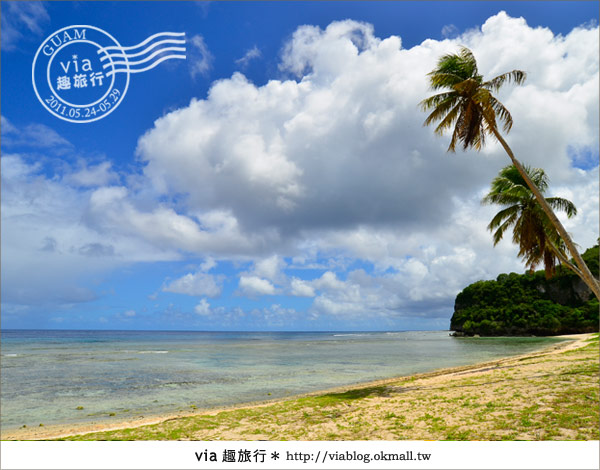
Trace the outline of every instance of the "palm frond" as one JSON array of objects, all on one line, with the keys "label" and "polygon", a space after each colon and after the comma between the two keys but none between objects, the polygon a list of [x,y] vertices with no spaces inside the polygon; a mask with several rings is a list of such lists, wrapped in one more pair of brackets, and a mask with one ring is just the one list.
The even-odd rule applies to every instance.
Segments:
[{"label": "palm frond", "polygon": [[430,89],[437,90],[443,88],[454,88],[455,85],[460,83],[464,81],[464,77],[461,76],[454,73],[447,72],[434,71],[428,74],[430,83]]},{"label": "palm frond", "polygon": [[430,80],[430,84],[433,89],[437,89],[445,87],[451,87],[464,80],[472,78],[481,83],[482,77],[478,75],[477,64],[473,54],[467,48],[463,47],[458,54],[447,54],[443,56],[438,60],[437,67],[429,74]]},{"label": "palm frond", "polygon": [[[461,110],[461,106],[459,102],[459,104],[455,105],[453,109],[449,111],[440,123],[435,129],[435,133],[439,135],[443,135],[444,131],[449,128],[453,126],[457,119]],[[426,124],[428,123],[426,120]]]},{"label": "palm frond", "polygon": [[424,125],[429,125],[437,121],[442,120],[445,116],[456,104],[457,100],[452,97],[448,97],[446,100],[438,104],[429,115],[424,122]]},{"label": "palm frond", "polygon": [[[509,228],[515,224],[518,218],[518,213],[514,213],[507,218],[502,223],[498,225],[496,230],[493,234],[493,241],[495,246],[500,242],[504,234]],[[491,222],[488,226],[488,230],[492,231]]]},{"label": "palm frond", "polygon": [[461,45],[459,56],[461,60],[461,64],[464,71],[472,76],[477,76],[478,74],[477,62],[472,52],[467,48]]},{"label": "palm frond", "polygon": [[503,128],[506,133],[510,132],[513,122],[512,117],[509,111],[505,108],[503,104],[490,94],[490,99],[489,103],[491,107],[494,111],[495,115],[502,124]]},{"label": "palm frond", "polygon": [[[501,170],[498,177],[492,182],[492,189],[497,182],[504,181],[506,185],[516,186],[524,188],[526,191],[530,192],[526,182],[518,170],[514,165],[508,165]],[[543,169],[535,168],[525,165],[524,169],[532,181],[538,188],[542,194],[545,192],[548,186],[548,179]],[[504,186],[500,189],[504,190],[508,186]]]},{"label": "palm frond", "polygon": [[501,225],[505,221],[509,219],[513,218],[519,214],[519,209],[520,209],[518,205],[513,205],[502,210],[497,213],[492,219],[488,225],[488,230],[492,231]]},{"label": "palm frond", "polygon": [[[524,168],[527,173],[532,181],[538,188],[542,194],[547,190],[548,186],[548,179],[546,175],[544,170],[540,168],[532,168],[528,166],[524,166]],[[523,178],[521,177],[524,185],[525,183]]]},{"label": "palm frond", "polygon": [[440,93],[432,96],[421,101],[419,105],[423,111],[427,111],[432,108],[434,108],[445,102],[447,100],[451,98],[458,99],[458,98],[454,92],[443,92],[445,93]]},{"label": "palm frond", "polygon": [[496,92],[506,83],[514,83],[520,85],[524,83],[528,74],[520,70],[513,70],[513,71],[502,74],[482,84],[482,86]]},{"label": "palm frond", "polygon": [[492,181],[490,191],[484,198],[484,203],[493,203],[503,205],[514,204],[518,203],[522,205],[528,202],[532,201],[533,196],[529,188],[525,185],[524,181],[515,180],[513,173],[504,168],[496,178]]},{"label": "palm frond", "polygon": [[546,200],[553,210],[557,210],[564,211],[569,219],[577,214],[577,209],[574,204],[570,201],[566,199],[558,197],[553,197],[549,198],[546,198]]},{"label": "palm frond", "polygon": [[503,190],[499,190],[493,189],[482,199],[482,204],[486,205],[490,205],[495,204],[503,206],[517,205],[522,205],[523,201],[522,193],[518,190],[521,188],[514,188],[505,186]]},{"label": "palm frond", "polygon": [[[456,145],[460,140],[460,129],[457,123],[455,126],[447,151],[450,152],[454,153],[456,150]],[[461,118],[459,117],[458,116],[457,120]]]}]

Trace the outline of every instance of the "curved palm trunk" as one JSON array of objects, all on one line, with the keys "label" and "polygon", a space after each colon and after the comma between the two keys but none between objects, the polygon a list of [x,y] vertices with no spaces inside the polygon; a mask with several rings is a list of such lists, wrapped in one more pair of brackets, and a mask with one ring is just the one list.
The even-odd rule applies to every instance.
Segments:
[{"label": "curved palm trunk", "polygon": [[563,239],[568,249],[576,264],[578,269],[570,268],[577,274],[578,274],[585,283],[594,293],[600,301],[600,282],[594,277],[576,249],[575,245],[562,224],[550,207],[536,185],[531,180],[520,162],[517,160],[512,151],[495,126],[490,126],[493,133],[498,140],[521,175],[533,193],[536,199],[544,212],[548,217]]},{"label": "curved palm trunk", "polygon": [[558,248],[551,244],[553,252],[554,252],[559,259],[562,264],[573,272],[580,277],[583,278],[583,276],[580,270],[568,260],[562,251]]}]

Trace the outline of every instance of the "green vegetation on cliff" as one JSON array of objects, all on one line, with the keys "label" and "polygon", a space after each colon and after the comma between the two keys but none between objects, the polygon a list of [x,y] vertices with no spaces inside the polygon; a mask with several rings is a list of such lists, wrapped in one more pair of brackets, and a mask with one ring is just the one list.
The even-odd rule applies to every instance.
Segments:
[{"label": "green vegetation on cliff", "polygon": [[[516,335],[550,335],[594,332],[599,330],[599,303],[589,288],[574,274],[561,266],[557,269],[554,277],[546,280],[544,271],[522,274],[500,274],[495,281],[479,281],[466,287],[456,298],[454,312],[449,329],[469,335],[495,336]],[[584,260],[595,277],[599,276],[599,248],[597,244],[582,255]]]}]

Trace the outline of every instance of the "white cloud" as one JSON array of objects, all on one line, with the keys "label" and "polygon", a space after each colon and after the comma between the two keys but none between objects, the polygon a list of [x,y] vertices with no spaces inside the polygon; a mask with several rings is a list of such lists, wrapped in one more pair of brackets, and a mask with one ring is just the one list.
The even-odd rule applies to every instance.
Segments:
[{"label": "white cloud", "polygon": [[4,115],[0,116],[0,127],[2,131],[3,139],[7,135],[11,133],[15,133],[19,131],[18,130]]},{"label": "white cloud", "polygon": [[194,309],[195,313],[202,316],[207,316],[211,315],[212,311],[211,310],[210,305],[207,300],[204,298],[200,300],[199,304],[196,305]]},{"label": "white cloud", "polygon": [[211,257],[209,257],[200,265],[200,270],[204,272],[207,272],[216,267],[217,265],[216,261]]},{"label": "white cloud", "polygon": [[337,278],[336,274],[330,271],[327,271],[318,279],[313,283],[317,288],[326,290],[330,291],[343,290],[345,289],[345,284]]},{"label": "white cloud", "polygon": [[210,8],[211,1],[210,0],[206,1],[198,1],[198,0],[193,3],[199,8],[201,12],[202,18],[206,18],[208,16]]},{"label": "white cloud", "polygon": [[549,195],[555,196],[564,197],[572,201],[578,209],[578,215],[568,220],[563,212],[557,214],[568,232],[574,236],[577,242],[583,250],[597,243],[599,235],[598,229],[600,225],[599,203],[600,191],[599,182],[600,178],[598,165],[595,168],[586,172],[581,170],[577,171],[569,181],[565,181],[569,186],[550,186]]},{"label": "white cloud", "polygon": [[61,173],[45,175],[43,166],[38,162],[28,163],[23,156],[4,152],[1,159],[2,171],[1,225],[2,261],[2,305],[66,305],[93,300],[98,296],[88,285],[102,279],[112,270],[132,263],[177,259],[179,254],[171,248],[161,249],[153,246],[135,234],[114,233],[97,230],[90,221],[90,202],[96,191],[68,183],[74,180],[72,170],[67,166],[60,167]]},{"label": "white cloud", "polygon": [[264,295],[275,295],[277,292],[275,286],[270,282],[266,279],[262,279],[256,276],[251,276],[241,275],[239,283],[239,289],[242,294],[251,297],[259,296]]},{"label": "white cloud", "polygon": [[17,49],[20,42],[26,40],[28,33],[38,37],[42,34],[43,26],[51,20],[43,2],[3,2],[1,21],[1,35],[0,42],[3,51],[11,51]]},{"label": "white cloud", "polygon": [[[457,201],[480,189],[508,160],[496,144],[479,156],[474,152],[445,155],[448,139],[435,137],[432,129],[420,127],[425,115],[418,111],[418,102],[428,94],[425,76],[440,55],[455,49],[464,41],[473,46],[486,76],[527,64],[528,50],[522,46],[520,60],[508,61],[504,57],[515,53],[498,50],[499,37],[532,35],[536,54],[542,49],[576,50],[563,60],[561,55],[551,54],[541,63],[536,59],[539,70],[529,73],[528,87],[507,87],[502,97],[513,112],[515,127],[508,139],[519,157],[533,164],[542,164],[557,182],[572,173],[566,147],[573,144],[594,145],[596,138],[597,76],[588,65],[597,43],[594,31],[576,31],[571,33],[584,41],[592,52],[584,54],[569,35],[561,39],[529,27],[520,20],[501,14],[487,21],[482,32],[470,33],[453,41],[428,41],[409,50],[401,49],[399,37],[377,39],[369,25],[351,21],[337,22],[322,30],[313,26],[300,27],[284,49],[282,69],[298,74],[305,73],[299,82],[273,80],[259,88],[238,73],[213,85],[206,100],[194,100],[190,105],[160,119],[139,141],[138,154],[147,164],[144,172],[163,193],[187,192],[191,206],[201,213],[216,207],[226,208],[243,231],[261,236],[269,230],[291,236],[312,237],[315,230],[328,230],[333,233],[353,227],[402,226],[404,230],[423,229],[450,222]],[[550,74],[558,67],[570,89],[549,89],[538,75]],[[438,181],[433,192],[428,182]],[[531,139],[532,133],[545,138]]]},{"label": "white cloud", "polygon": [[[597,29],[578,29],[566,36],[553,36],[549,29],[530,28],[524,21],[501,13],[487,20],[483,28],[443,42],[428,40],[408,50],[401,48],[400,37],[376,38],[372,26],[352,21],[334,22],[324,30],[313,26],[300,26],[283,49],[282,70],[299,76],[299,81],[273,80],[258,88],[239,73],[213,84],[208,96],[161,118],[139,141],[138,154],[146,164],[145,175],[165,194],[185,192],[190,206],[200,214],[218,207],[228,210],[241,234],[273,235],[283,243],[273,244],[271,250],[300,257],[307,241],[328,257],[338,246],[346,246],[349,234],[354,237],[352,254],[377,263],[416,254],[397,242],[407,233],[436,233],[447,239],[437,228],[452,225],[462,203],[486,186],[498,170],[509,162],[500,147],[491,143],[482,154],[471,152],[446,155],[447,138],[435,137],[432,129],[420,126],[425,117],[418,109],[419,100],[430,94],[425,78],[441,54],[457,50],[460,43],[472,47],[486,77],[522,66],[530,74],[526,87],[508,86],[500,95],[514,115],[515,125],[508,139],[518,156],[530,164],[544,166],[556,184],[573,177],[567,147],[580,144],[592,147],[597,140]],[[509,41],[511,49],[497,46]]]},{"label": "white cloud", "polygon": [[285,261],[277,255],[273,255],[268,257],[256,259],[251,268],[247,271],[239,273],[240,279],[237,294],[247,296],[251,298],[262,295],[273,295],[281,293],[284,285],[288,284],[289,280],[283,270],[288,266]]},{"label": "white cloud", "polygon": [[270,257],[256,261],[255,266],[253,272],[256,276],[265,278],[272,281],[277,281],[283,277],[282,270],[286,265],[285,261],[275,254]]},{"label": "white cloud", "polygon": [[[315,73],[299,82],[273,80],[259,89],[239,74],[212,86],[207,100],[192,102],[189,107],[174,112],[157,121],[155,127],[139,140],[138,153],[148,164],[144,170],[156,187],[168,192],[177,190],[187,192],[192,206],[201,211],[216,206],[227,206],[243,228],[258,233],[257,227],[293,233],[303,228],[335,228],[362,223],[435,222],[449,212],[443,204],[454,190],[467,191],[480,177],[481,169],[474,165],[463,165],[467,157],[445,158],[437,142],[420,129],[420,120],[415,120],[418,101],[427,91],[423,78],[427,70],[424,64],[419,71],[412,63],[420,51],[400,51],[398,38],[379,42],[369,38],[365,43],[376,43],[378,48],[349,57],[335,82]],[[419,85],[420,94],[407,93],[390,75],[390,70],[395,70],[401,83],[407,67]],[[419,182],[446,177],[450,184],[440,186],[437,196]],[[438,150],[428,158],[439,160],[432,164],[423,156],[431,152],[431,147]]]},{"label": "white cloud", "polygon": [[453,24],[447,24],[442,28],[441,33],[443,38],[452,38],[457,36],[459,32],[458,28]]},{"label": "white cloud", "polygon": [[291,288],[290,295],[294,296],[303,297],[312,297],[316,296],[314,287],[312,286],[310,282],[296,278],[291,280]]},{"label": "white cloud", "polygon": [[247,50],[244,56],[234,62],[240,66],[240,67],[245,68],[248,66],[249,62],[262,56],[260,49],[255,45],[251,49]]},{"label": "white cloud", "polygon": [[199,75],[206,76],[212,67],[212,65],[214,58],[209,49],[202,35],[194,35],[188,40],[187,55],[187,59],[189,64],[191,77],[195,78]]},{"label": "white cloud", "polygon": [[[354,68],[356,60],[361,52],[377,50],[381,44],[380,40],[374,36],[373,26],[367,23],[349,20],[332,22],[323,32],[319,27],[308,25],[301,26],[293,33],[292,38],[285,46],[282,59],[281,70],[289,71],[299,76],[314,73],[316,79],[321,78],[332,78]],[[395,38],[393,48],[400,47],[399,38]]]},{"label": "white cloud", "polygon": [[216,210],[192,216],[181,214],[163,204],[151,210],[140,209],[128,199],[129,195],[126,188],[104,188],[97,194],[92,194],[87,215],[91,226],[103,233],[108,232],[124,236],[139,237],[147,243],[165,252],[171,251],[229,256],[236,258],[246,256],[256,256],[280,244],[280,236],[272,231],[264,233],[255,234],[243,232],[237,220],[228,212]]},{"label": "white cloud", "polygon": [[194,273],[189,273],[165,285],[162,290],[166,292],[198,296],[218,297],[221,293],[220,280],[209,274],[199,272]]},{"label": "white cloud", "polygon": [[71,304],[96,299],[96,294],[84,285],[87,281],[115,266],[115,257],[98,256],[98,246],[110,251],[111,239],[98,236],[81,224],[81,215],[86,202],[77,192],[55,180],[48,179],[41,175],[39,164],[28,164],[18,155],[5,153],[2,157],[2,196],[1,200],[2,226],[2,301],[6,304]]},{"label": "white cloud", "polygon": [[119,175],[111,169],[111,162],[106,161],[95,165],[89,166],[83,161],[79,170],[66,176],[67,183],[77,186],[85,186],[89,187],[96,186],[106,186],[119,181]]},{"label": "white cloud", "polygon": [[[123,312],[118,312],[112,316],[113,321],[117,321],[123,323],[127,323],[131,324],[135,320],[137,315],[135,310],[130,309]],[[104,317],[98,320],[102,323],[107,323],[109,320]]]},{"label": "white cloud", "polygon": [[21,128],[16,127],[4,116],[1,117],[2,139],[3,145],[12,148],[18,146],[27,148],[42,149],[48,149],[69,150],[73,148],[73,145],[54,130],[49,127],[42,124],[33,123]]}]

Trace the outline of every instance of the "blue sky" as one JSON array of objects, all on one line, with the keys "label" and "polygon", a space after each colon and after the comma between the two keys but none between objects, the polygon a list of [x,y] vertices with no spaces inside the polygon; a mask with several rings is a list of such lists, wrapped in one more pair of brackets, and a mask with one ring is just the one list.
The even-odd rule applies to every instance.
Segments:
[{"label": "blue sky", "polygon": [[[500,97],[516,119],[508,142],[526,163],[546,168],[553,193],[572,199],[580,215],[564,223],[582,248],[594,243],[598,235],[598,2],[2,2],[2,328],[39,328],[243,330],[387,330],[448,328],[455,295],[470,282],[524,269],[509,239],[494,248],[486,226],[494,210],[478,204],[492,177],[508,161],[499,147],[492,144],[484,151],[445,155],[448,140],[421,126],[424,116],[416,105],[428,92],[424,78],[439,56],[466,44],[477,55],[482,73],[492,75],[519,67],[529,73],[525,87],[502,90]],[[112,114],[91,123],[68,123],[50,114],[37,99],[31,81],[33,59],[42,42],[54,32],[70,25],[92,25],[114,36],[122,46],[132,46],[159,32],[186,32],[186,60],[167,60],[146,73],[132,74],[126,95]]]}]

